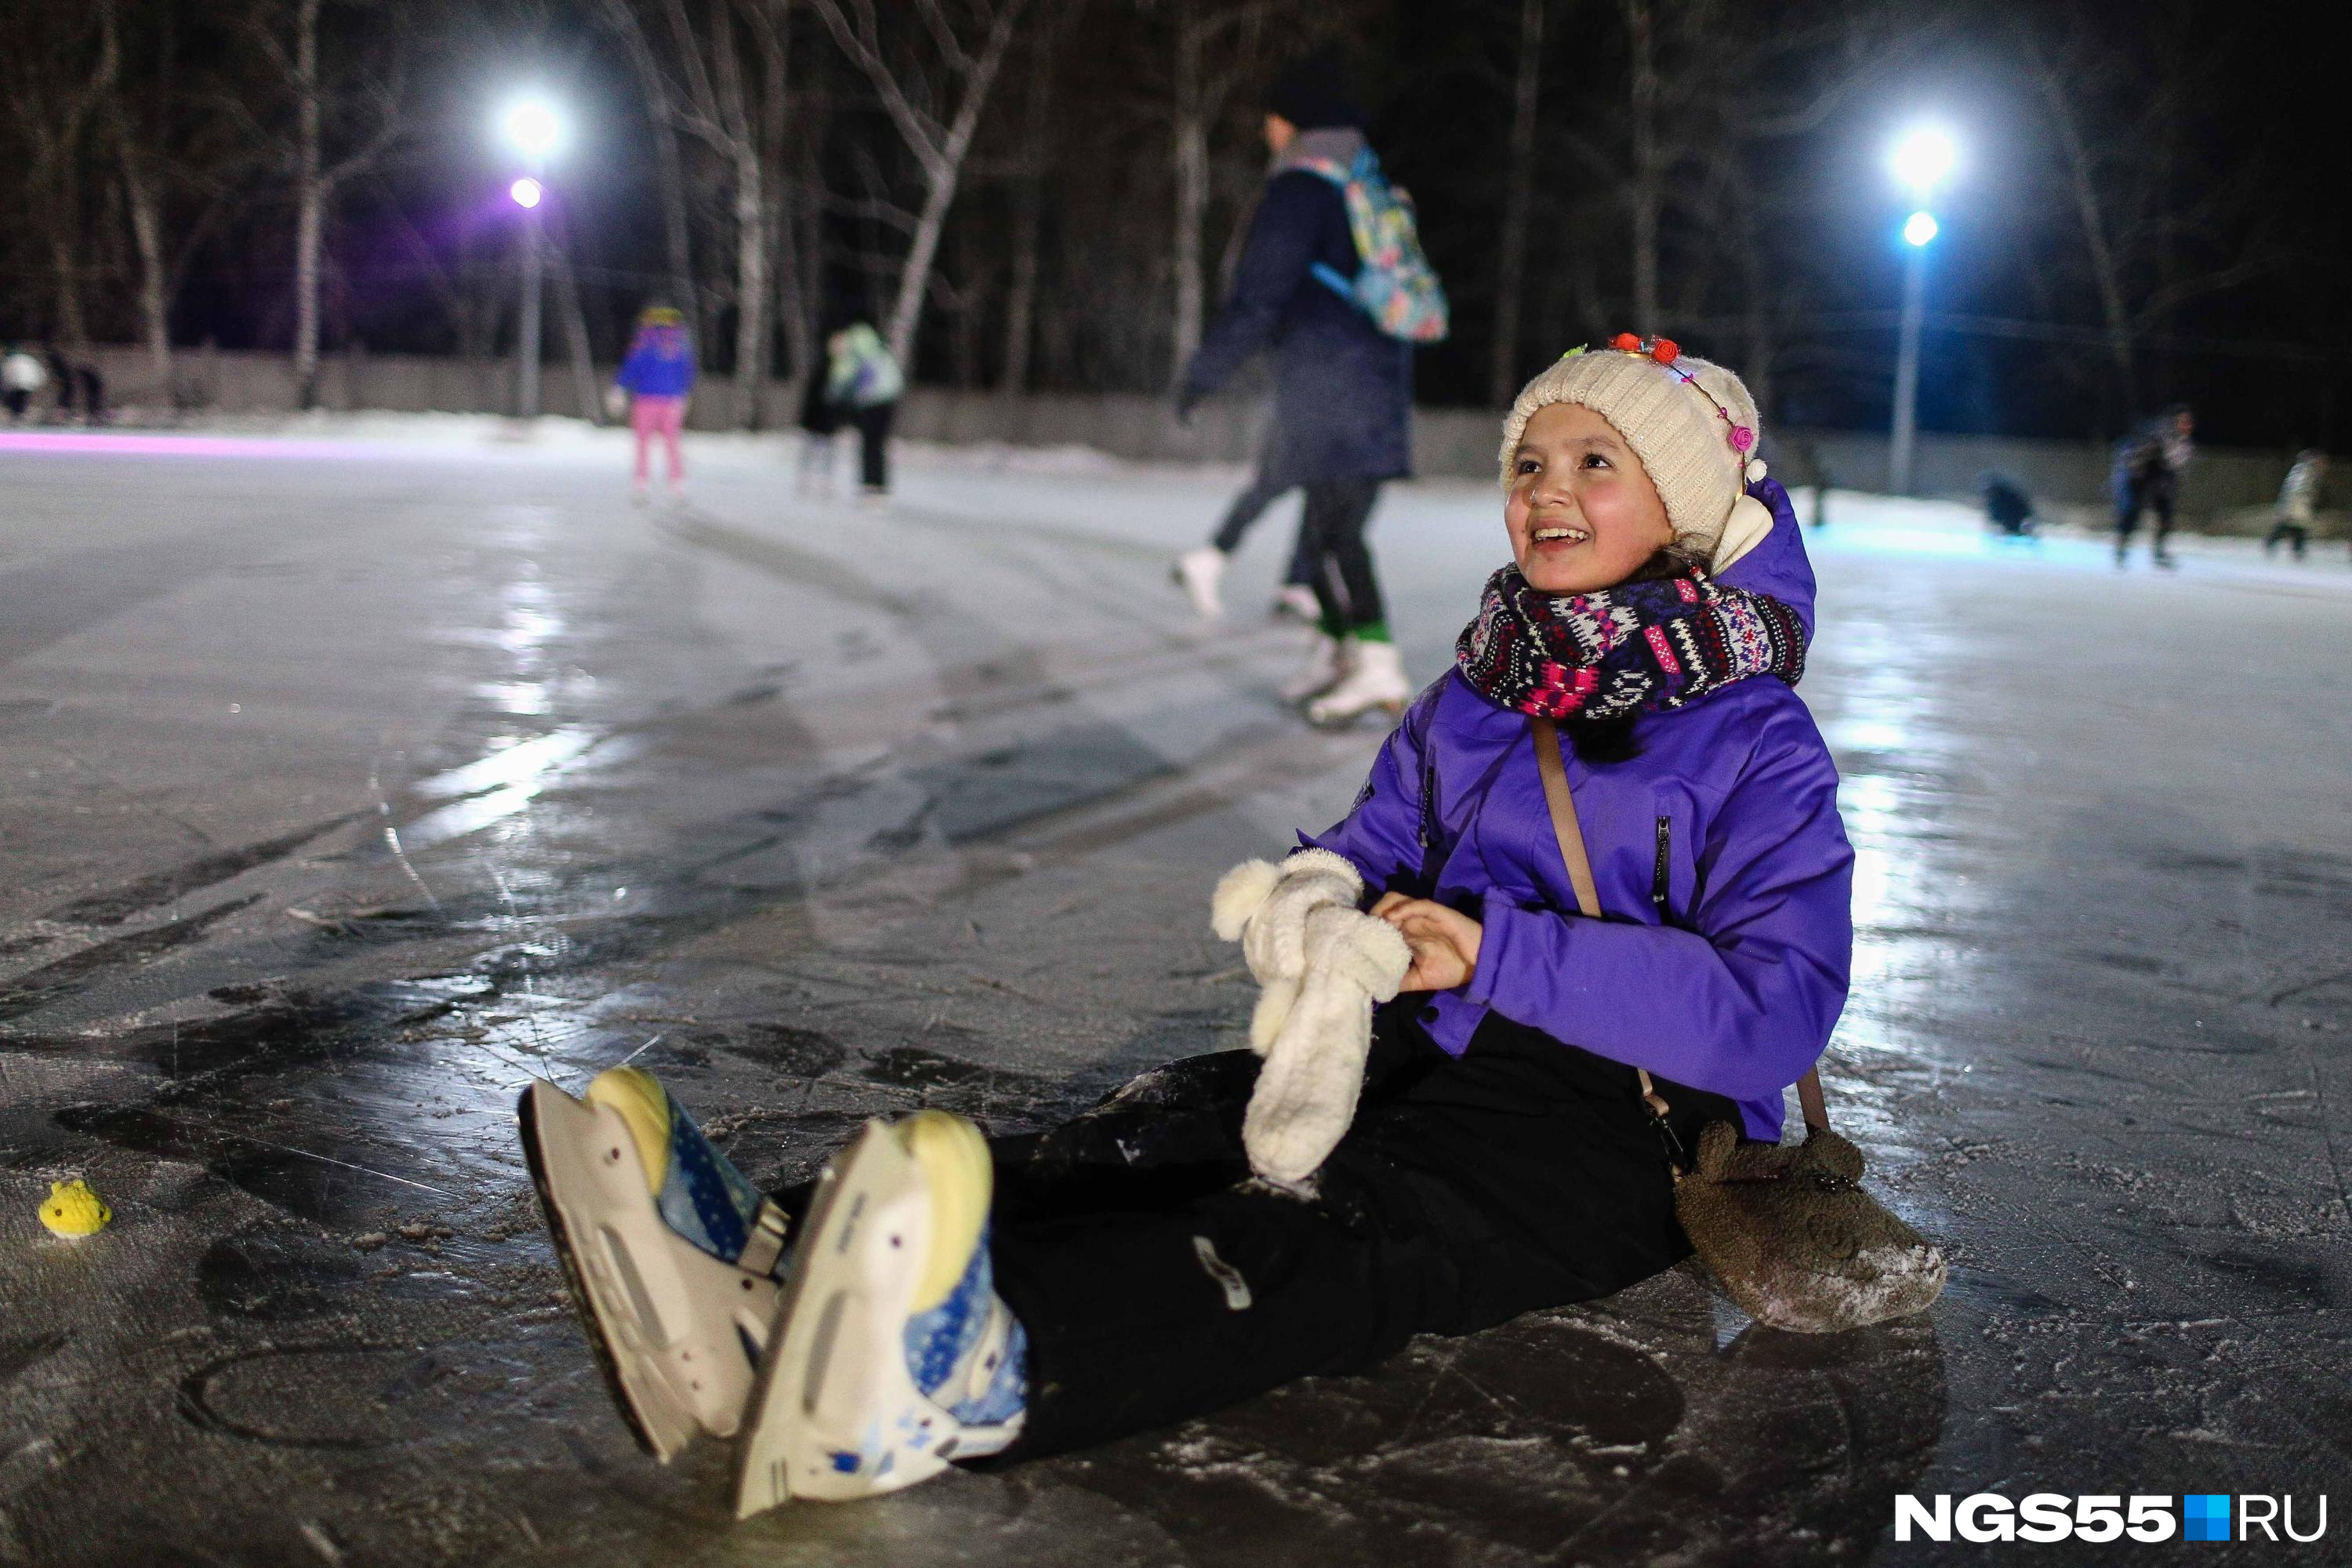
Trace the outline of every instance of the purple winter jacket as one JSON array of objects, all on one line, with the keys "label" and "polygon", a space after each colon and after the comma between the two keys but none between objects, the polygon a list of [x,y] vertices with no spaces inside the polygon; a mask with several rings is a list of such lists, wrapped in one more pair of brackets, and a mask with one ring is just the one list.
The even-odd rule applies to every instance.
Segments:
[{"label": "purple winter jacket", "polygon": [[[1436,899],[1483,921],[1480,960],[1465,986],[1391,1005],[1420,1006],[1423,1024],[1442,1048],[1460,1056],[1488,1008],[1566,1042],[1740,1103],[1748,1136],[1777,1142],[1784,1118],[1782,1093],[1822,1053],[1847,996],[1852,945],[1852,856],[1836,807],[1836,768],[1811,715],[1790,687],[1769,676],[1740,680],[1680,710],[1649,714],[1637,722],[1638,757],[1594,768],[1571,754],[1566,767],[1605,919],[1581,918],[1550,826],[1527,718],[1481,696],[1455,669],[1420,696],[1381,750],[1358,804],[1339,825],[1302,842],[1334,851],[1359,866],[1370,889],[1421,886],[1424,785],[1435,795],[1429,823]],[[1770,535],[1722,575],[1724,583],[1782,599],[1812,632],[1814,582],[1787,493],[1769,478],[1750,489],[1775,515]]]}]

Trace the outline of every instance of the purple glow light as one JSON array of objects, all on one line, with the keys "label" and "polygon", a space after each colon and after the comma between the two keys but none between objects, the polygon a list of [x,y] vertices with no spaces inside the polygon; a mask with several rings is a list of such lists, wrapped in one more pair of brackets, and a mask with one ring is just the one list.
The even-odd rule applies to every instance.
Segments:
[{"label": "purple glow light", "polygon": [[534,208],[539,205],[543,196],[543,187],[538,180],[528,177],[516,179],[509,189],[509,195],[515,203],[527,209]]},{"label": "purple glow light", "polygon": [[56,431],[0,431],[0,453],[33,453],[142,457],[187,457],[217,458],[339,458],[404,456],[398,450],[351,442],[269,437],[194,435],[85,433]]}]

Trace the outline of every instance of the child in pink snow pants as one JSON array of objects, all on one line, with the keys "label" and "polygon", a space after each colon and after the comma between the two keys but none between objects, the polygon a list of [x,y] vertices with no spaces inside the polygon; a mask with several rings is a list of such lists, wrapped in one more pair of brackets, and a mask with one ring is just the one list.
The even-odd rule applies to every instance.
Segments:
[{"label": "child in pink snow pants", "polygon": [[681,395],[652,395],[639,394],[632,399],[630,416],[635,440],[634,482],[642,489],[648,481],[650,444],[657,437],[662,444],[667,462],[667,482],[675,488],[684,478],[679,437],[688,398]]},{"label": "child in pink snow pants", "polygon": [[658,304],[642,312],[635,338],[616,375],[615,386],[629,395],[631,424],[635,437],[634,486],[641,495],[649,479],[649,443],[658,436],[666,451],[668,486],[675,491],[684,478],[679,439],[685,410],[696,376],[695,362],[680,310]]}]

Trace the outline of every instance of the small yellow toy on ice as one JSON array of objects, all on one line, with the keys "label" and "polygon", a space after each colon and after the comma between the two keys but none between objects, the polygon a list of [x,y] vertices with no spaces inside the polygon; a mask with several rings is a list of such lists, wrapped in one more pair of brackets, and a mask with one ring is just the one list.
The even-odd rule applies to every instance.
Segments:
[{"label": "small yellow toy on ice", "polygon": [[52,1183],[50,1196],[40,1206],[39,1216],[46,1227],[58,1236],[77,1238],[91,1236],[105,1226],[112,1217],[110,1208],[80,1179]]}]

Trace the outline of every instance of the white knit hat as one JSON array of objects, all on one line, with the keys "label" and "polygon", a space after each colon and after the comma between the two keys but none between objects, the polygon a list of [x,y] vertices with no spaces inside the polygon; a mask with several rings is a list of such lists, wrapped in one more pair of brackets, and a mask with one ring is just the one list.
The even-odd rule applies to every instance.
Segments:
[{"label": "white knit hat", "polygon": [[1754,456],[1761,426],[1753,398],[1737,374],[1725,367],[1682,353],[1670,341],[1657,340],[1630,349],[1628,333],[1611,347],[1574,350],[1530,381],[1520,392],[1506,420],[1500,453],[1501,481],[1509,489],[1518,447],[1531,416],[1547,405],[1570,403],[1589,408],[1609,421],[1631,447],[1661,497],[1679,544],[1717,572],[1750,550],[1771,529],[1771,514],[1743,488],[1765,476],[1765,465]]}]

